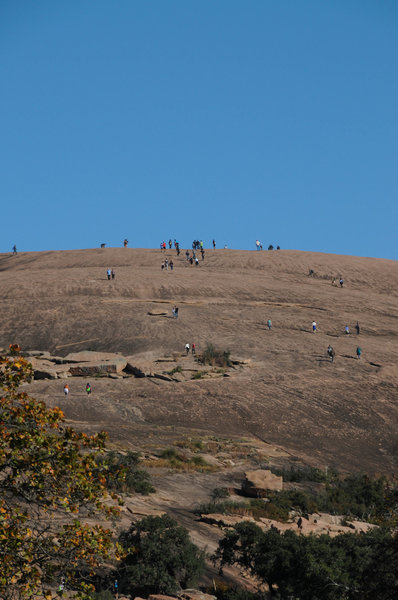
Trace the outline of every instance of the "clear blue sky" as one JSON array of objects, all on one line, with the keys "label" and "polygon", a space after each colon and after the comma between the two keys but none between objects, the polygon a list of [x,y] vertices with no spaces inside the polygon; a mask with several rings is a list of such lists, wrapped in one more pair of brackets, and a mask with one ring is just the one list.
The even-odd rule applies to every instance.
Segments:
[{"label": "clear blue sky", "polygon": [[0,185],[2,228],[0,252],[9,251],[14,243],[22,250],[65,249],[121,245],[125,236],[133,247],[156,247],[163,239],[178,238],[184,248],[196,237],[208,244],[214,236],[219,247],[252,249],[256,239],[286,248],[398,259],[398,0],[114,0],[0,0]]}]

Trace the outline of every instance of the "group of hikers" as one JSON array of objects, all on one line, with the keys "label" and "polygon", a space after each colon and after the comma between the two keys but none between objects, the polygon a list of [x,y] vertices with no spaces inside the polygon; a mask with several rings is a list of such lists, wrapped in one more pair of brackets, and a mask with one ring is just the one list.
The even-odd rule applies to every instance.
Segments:
[{"label": "group of hikers", "polygon": [[169,261],[167,257],[161,264],[161,270],[168,270],[169,266],[170,268],[170,269],[172,272],[174,268],[174,264],[172,259]]},{"label": "group of hikers", "polygon": [[[65,384],[64,387],[64,394],[67,398],[70,392],[70,388],[69,384]],[[85,387],[85,392],[86,390],[87,395],[90,395],[92,391],[92,389],[90,383],[87,383]]]},{"label": "group of hikers", "polygon": [[[331,360],[331,362],[334,362],[335,355],[335,351],[331,345],[329,345],[327,349],[327,353]],[[360,359],[362,352],[361,346],[357,346],[356,351],[356,355],[358,359]],[[317,333],[317,325],[315,321],[313,321],[312,325],[312,329],[313,333]],[[355,326],[356,332],[358,336],[360,333],[360,326],[358,322],[357,322]],[[346,325],[344,329],[345,334],[348,335],[350,334],[350,330],[348,325]]]},{"label": "group of hikers", "polygon": [[[257,239],[255,243],[256,247],[256,250],[263,250],[263,246],[261,242],[258,240]],[[268,250],[273,250],[274,248],[274,247],[271,243],[268,247]],[[280,250],[280,246],[279,245],[275,248],[278,250]]]},{"label": "group of hikers", "polygon": [[186,355],[188,355],[191,349],[192,355],[196,355],[196,344],[194,343],[193,342],[191,346],[189,345],[191,344],[187,343],[185,345],[185,349]]}]

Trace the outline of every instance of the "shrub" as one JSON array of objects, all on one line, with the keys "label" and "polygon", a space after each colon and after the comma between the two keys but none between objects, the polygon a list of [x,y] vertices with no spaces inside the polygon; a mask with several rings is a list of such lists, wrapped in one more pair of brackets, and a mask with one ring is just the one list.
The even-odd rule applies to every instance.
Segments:
[{"label": "shrub", "polygon": [[232,364],[230,357],[230,350],[225,350],[217,349],[213,344],[207,343],[206,347],[202,354],[200,355],[199,359],[202,364],[221,367],[223,368],[230,367]]},{"label": "shrub", "polygon": [[211,495],[213,501],[217,501],[218,500],[227,498],[229,496],[229,492],[227,488],[219,487],[218,488],[214,488]]},{"label": "shrub", "polygon": [[202,379],[204,375],[204,372],[202,371],[198,371],[196,372],[192,375],[192,379],[196,380],[197,379]]},{"label": "shrub", "polygon": [[150,482],[150,475],[143,469],[139,468],[139,464],[140,454],[135,452],[128,452],[124,454],[115,451],[111,451],[106,454],[98,457],[97,462],[100,469],[105,471],[106,484],[108,489],[123,492],[129,492],[133,491],[145,495],[155,492],[155,489]]}]

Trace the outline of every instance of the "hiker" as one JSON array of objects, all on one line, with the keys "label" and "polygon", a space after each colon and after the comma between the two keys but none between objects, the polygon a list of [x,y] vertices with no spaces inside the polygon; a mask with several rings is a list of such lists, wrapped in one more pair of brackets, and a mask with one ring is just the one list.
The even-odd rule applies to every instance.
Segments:
[{"label": "hiker", "polygon": [[125,248],[127,247],[128,243],[127,237],[126,239],[125,237],[123,244]]},{"label": "hiker", "polygon": [[328,355],[331,359],[331,362],[334,362],[335,352],[333,348],[329,345],[327,351]]},{"label": "hiker", "polygon": [[162,261],[161,266],[161,270],[163,271],[165,267],[165,265],[164,261]]},{"label": "hiker", "polygon": [[14,244],[12,248],[14,256],[15,255],[17,254],[17,248],[15,244]]},{"label": "hiker", "polygon": [[348,324],[346,327],[345,325],[345,334],[349,335],[350,332]]},{"label": "hiker", "polygon": [[190,259],[190,254],[188,249],[187,248],[185,255],[186,253],[186,258],[188,262]]},{"label": "hiker", "polygon": [[343,278],[340,278],[339,282],[340,284],[340,286],[342,289],[344,282]]},{"label": "hiker", "polygon": [[193,257],[190,257],[189,260],[190,264],[193,265]]},{"label": "hiker", "polygon": [[167,257],[164,262],[164,266],[167,271],[168,269],[168,263],[169,265]]},{"label": "hiker", "polygon": [[256,250],[260,250],[260,241],[258,240],[257,239],[255,243],[256,245]]},{"label": "hiker", "polygon": [[312,329],[313,333],[316,333],[317,329],[317,325],[315,321],[313,321],[312,325]]},{"label": "hiker", "polygon": [[268,319],[267,322],[268,330],[271,330],[272,326],[272,324],[271,319]]},{"label": "hiker", "polygon": [[360,333],[360,327],[358,322],[357,322],[355,327],[357,335],[361,334]]},{"label": "hiker", "polygon": [[199,261],[197,257],[195,257],[195,266],[198,266],[199,265]]},{"label": "hiker", "polygon": [[188,355],[190,350],[190,346],[189,343],[186,343],[185,346],[186,354]]},{"label": "hiker", "polygon": [[360,359],[362,351],[360,347],[358,346],[356,350],[356,354],[358,359]]},{"label": "hiker", "polygon": [[110,280],[111,278],[111,270],[109,267],[107,270],[107,279]]},{"label": "hiker", "polygon": [[213,249],[217,248],[216,247],[216,242],[214,238],[212,242],[213,246]]},{"label": "hiker", "polygon": [[180,309],[176,306],[174,310],[174,315],[176,319],[178,318],[179,310]]},{"label": "hiker", "polygon": [[92,390],[91,391],[91,387],[89,383],[87,383],[85,388],[87,395],[90,395]]},{"label": "hiker", "polygon": [[69,385],[67,384],[65,384],[64,387],[64,393],[66,397],[68,396],[70,389]]},{"label": "hiker", "polygon": [[202,261],[204,260],[205,252],[205,251],[202,247],[201,251]]},{"label": "hiker", "polygon": [[169,249],[172,249],[172,241],[170,238],[168,244],[169,245]]},{"label": "hiker", "polygon": [[191,352],[192,350],[192,355],[195,355],[196,353],[196,344],[194,343],[192,343]]},{"label": "hiker", "polygon": [[115,278],[115,272],[113,268],[111,271],[111,277],[113,281]]},{"label": "hiker", "polygon": [[174,265],[173,260],[171,259],[169,264],[170,266],[170,270],[173,271]]}]

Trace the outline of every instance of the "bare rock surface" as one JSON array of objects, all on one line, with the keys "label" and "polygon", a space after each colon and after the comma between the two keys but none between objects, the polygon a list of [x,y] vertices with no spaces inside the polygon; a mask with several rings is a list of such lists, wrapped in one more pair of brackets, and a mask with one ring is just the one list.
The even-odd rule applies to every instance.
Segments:
[{"label": "bare rock surface", "polygon": [[[192,268],[183,257],[167,251],[166,256],[174,260],[174,272],[161,272],[160,263],[166,257],[157,250],[108,248],[57,252],[35,252],[0,255],[0,346],[8,349],[9,343],[19,343],[23,350],[37,350],[60,358],[89,351],[127,357],[134,367],[134,357],[152,354],[142,373],[150,373],[158,358],[169,358],[171,365],[177,352],[182,373],[167,374],[172,368],[156,365],[154,372],[173,378],[169,382],[154,377],[100,378],[91,380],[93,394],[86,398],[83,379],[72,377],[70,398],[64,399],[59,379],[44,379],[33,382],[29,391],[52,405],[60,404],[69,422],[86,431],[108,430],[113,444],[139,449],[160,433],[163,440],[193,429],[214,435],[249,436],[283,449],[291,456],[316,466],[389,474],[398,469],[396,426],[398,419],[398,273],[396,261],[292,251],[258,252],[210,249],[199,269]],[[221,372],[192,380],[192,356],[182,356],[185,344],[195,342],[199,353],[210,342],[248,364],[234,365],[225,378]],[[110,263],[117,273],[117,279],[108,282],[105,272]],[[331,278],[342,274],[345,287],[331,286]],[[325,351],[330,343],[337,354],[332,364]],[[179,319],[172,319],[171,308],[179,305]],[[313,319],[318,323],[317,334],[310,332]],[[359,336],[354,333],[357,320],[362,328]],[[361,360],[356,359],[356,346],[362,349]],[[351,335],[344,335],[344,325],[350,325]],[[272,319],[272,331],[266,327],[267,318]],[[52,376],[53,370],[47,363],[48,375]],[[310,268],[317,277],[307,276]],[[148,312],[163,312],[151,317]]]}]

